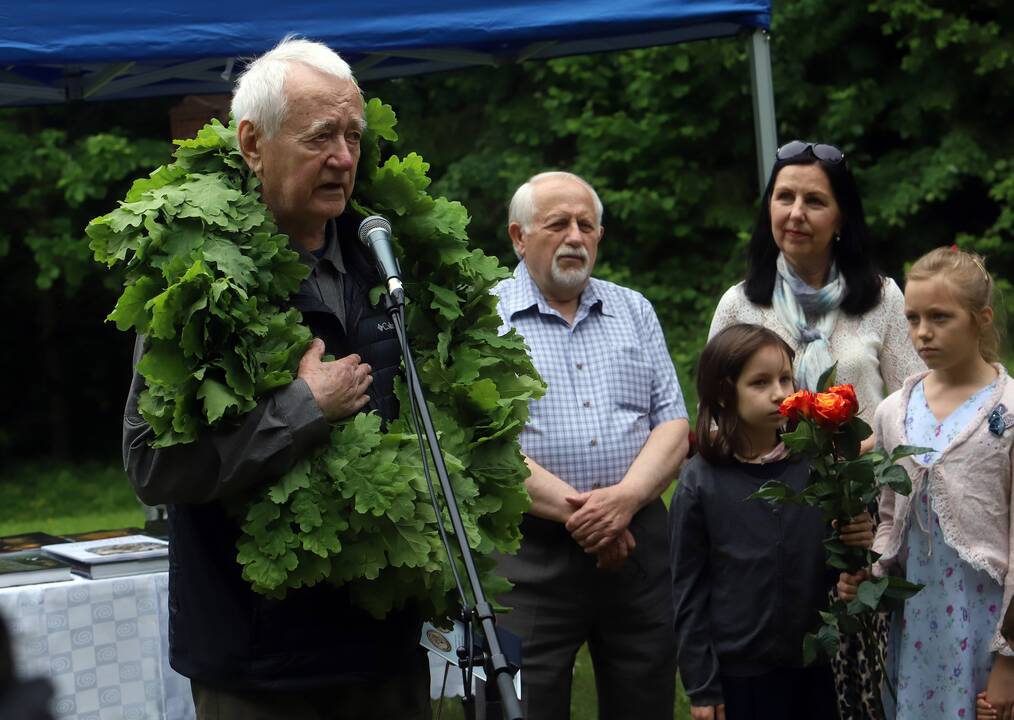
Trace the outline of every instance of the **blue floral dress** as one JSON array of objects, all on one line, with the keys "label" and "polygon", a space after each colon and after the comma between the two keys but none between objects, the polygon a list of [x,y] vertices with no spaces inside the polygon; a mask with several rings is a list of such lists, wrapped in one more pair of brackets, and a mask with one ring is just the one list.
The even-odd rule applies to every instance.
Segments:
[{"label": "blue floral dress", "polygon": [[[894,615],[887,653],[888,674],[897,692],[897,707],[893,712],[891,692],[886,687],[883,696],[888,716],[899,720],[974,719],[976,694],[985,689],[993,659],[989,646],[1002,613],[1002,587],[985,572],[973,568],[946,543],[929,492],[924,488],[909,514],[904,544],[898,553],[908,580],[926,585]],[[982,414],[996,383],[975,393],[941,423],[929,409],[921,380],[912,389],[907,409],[906,434],[909,444],[932,448],[936,451],[915,458],[920,464],[931,465],[960,431]]]}]

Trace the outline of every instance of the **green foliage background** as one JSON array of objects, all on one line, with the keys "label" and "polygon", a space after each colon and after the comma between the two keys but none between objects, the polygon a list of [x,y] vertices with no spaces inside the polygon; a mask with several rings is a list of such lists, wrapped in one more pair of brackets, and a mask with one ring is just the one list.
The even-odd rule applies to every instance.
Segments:
[{"label": "green foliage background", "polygon": [[[395,106],[400,122],[396,154],[416,151],[430,163],[431,193],[463,202],[473,216],[468,236],[485,251],[510,259],[505,228],[506,204],[515,187],[533,173],[552,167],[573,169],[597,185],[606,207],[606,233],[597,274],[640,289],[655,303],[685,387],[719,295],[743,273],[743,248],[756,212],[757,182],[745,41],[727,39],[628,52],[576,57],[365,84],[364,90]],[[773,10],[772,51],[779,139],[823,139],[843,146],[859,181],[884,270],[898,278],[905,262],[938,245],[955,242],[986,254],[990,267],[1002,278],[1014,278],[1014,132],[1014,4],[1000,0],[832,0],[776,0]],[[6,404],[19,414],[0,429],[0,456],[116,457],[130,346],[101,320],[115,298],[96,269],[88,268],[84,224],[126,190],[125,179],[168,158],[167,100],[129,104],[2,111],[0,115],[0,196],[5,207],[0,260],[5,286],[0,305],[14,352],[0,354],[0,372],[11,380]]]}]

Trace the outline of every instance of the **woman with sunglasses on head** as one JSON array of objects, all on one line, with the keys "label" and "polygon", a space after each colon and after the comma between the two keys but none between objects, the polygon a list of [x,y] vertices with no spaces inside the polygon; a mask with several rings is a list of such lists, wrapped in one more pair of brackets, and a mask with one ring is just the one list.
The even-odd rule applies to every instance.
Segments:
[{"label": "woman with sunglasses on head", "polygon": [[[748,248],[746,279],[723,294],[712,320],[709,337],[736,323],[758,324],[777,332],[795,351],[794,373],[798,388],[815,389],[821,374],[837,362],[836,382],[853,384],[856,390],[862,419],[872,423],[874,410],[888,393],[898,390],[907,376],[926,369],[908,340],[903,296],[896,283],[879,272],[873,261],[873,249],[858,189],[841,150],[833,145],[795,140],[779,148]],[[847,636],[834,663],[841,720],[878,718],[872,691],[881,681],[876,658],[881,649],[864,647],[859,636]],[[872,448],[872,438],[864,442],[864,451]],[[881,638],[886,638],[886,623],[882,623]]]}]

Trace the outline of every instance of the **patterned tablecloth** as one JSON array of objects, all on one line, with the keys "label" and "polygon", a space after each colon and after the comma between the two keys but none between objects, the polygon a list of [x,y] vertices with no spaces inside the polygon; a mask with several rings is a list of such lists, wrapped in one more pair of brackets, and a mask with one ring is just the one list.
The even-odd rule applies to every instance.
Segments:
[{"label": "patterned tablecloth", "polygon": [[[168,662],[168,573],[158,573],[102,580],[75,579],[63,582],[0,589],[0,611],[11,630],[16,671],[22,678],[48,677],[54,685],[53,713],[57,718],[71,720],[194,720],[195,714],[188,679],[173,671]],[[446,669],[445,660],[430,652],[431,697],[462,695],[460,672],[455,668]]]},{"label": "patterned tablecloth", "polygon": [[47,676],[54,684],[53,713],[59,718],[86,720],[193,720],[194,712],[188,680],[171,669],[168,662],[168,573],[160,573],[102,580],[75,579],[71,581],[0,589],[0,611],[12,631],[16,669],[21,677]]}]

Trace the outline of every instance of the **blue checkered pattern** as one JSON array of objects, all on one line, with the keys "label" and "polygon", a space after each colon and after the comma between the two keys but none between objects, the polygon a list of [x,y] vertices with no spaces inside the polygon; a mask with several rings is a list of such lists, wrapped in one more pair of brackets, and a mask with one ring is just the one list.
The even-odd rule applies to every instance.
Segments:
[{"label": "blue checkered pattern", "polygon": [[547,303],[522,261],[511,278],[502,282],[493,290],[499,299],[498,310],[504,322],[501,333],[515,327],[526,340],[536,367],[547,385],[546,395],[530,404],[529,420],[519,438],[524,454],[581,492],[620,483],[654,427],[664,422],[688,417],[681,390],[655,311],[640,293],[593,277],[581,296],[573,327]]}]

